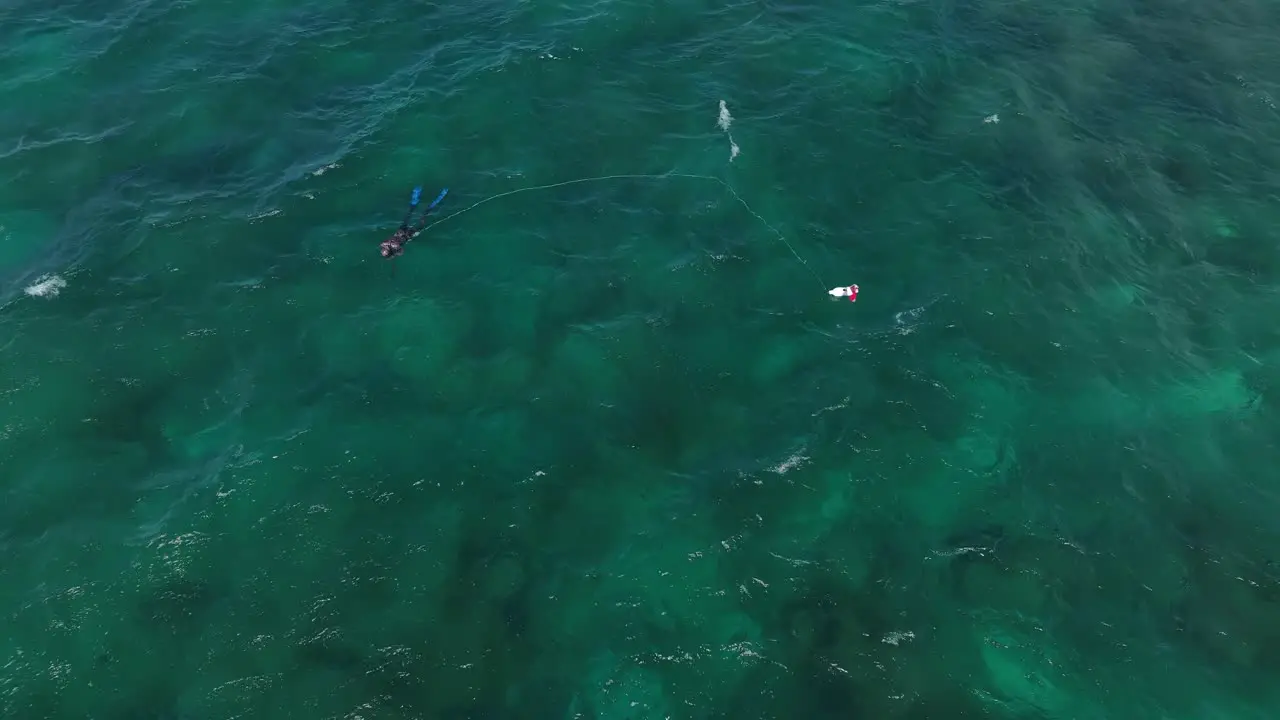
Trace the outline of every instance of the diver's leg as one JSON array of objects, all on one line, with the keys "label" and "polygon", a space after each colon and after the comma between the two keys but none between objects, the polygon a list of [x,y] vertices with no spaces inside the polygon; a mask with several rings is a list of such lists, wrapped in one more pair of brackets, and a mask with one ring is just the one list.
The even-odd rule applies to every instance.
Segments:
[{"label": "diver's leg", "polygon": [[408,210],[400,226],[401,231],[410,229],[410,223],[414,211],[419,203],[421,194],[421,187],[415,187],[412,191]]},{"label": "diver's leg", "polygon": [[414,234],[420,233],[425,227],[429,215],[440,203],[444,199],[448,192],[448,188],[444,188],[438,195],[424,210],[416,228]]}]

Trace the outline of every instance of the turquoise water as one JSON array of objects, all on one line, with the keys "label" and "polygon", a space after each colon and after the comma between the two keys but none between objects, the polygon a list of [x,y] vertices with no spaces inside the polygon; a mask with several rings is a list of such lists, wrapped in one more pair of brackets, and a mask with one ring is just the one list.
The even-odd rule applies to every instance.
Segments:
[{"label": "turquoise water", "polygon": [[[1278,717],[1280,661],[1280,329],[1280,111],[1280,9],[1264,2],[912,0],[842,3],[285,1],[13,0],[0,6],[0,717],[112,720],[582,718],[994,718],[1228,720]],[[415,186],[452,188],[432,227],[392,263],[376,256]],[[450,214],[509,191],[610,175],[639,175],[504,195],[451,219]],[[856,305],[824,294],[850,282],[862,288]]]}]

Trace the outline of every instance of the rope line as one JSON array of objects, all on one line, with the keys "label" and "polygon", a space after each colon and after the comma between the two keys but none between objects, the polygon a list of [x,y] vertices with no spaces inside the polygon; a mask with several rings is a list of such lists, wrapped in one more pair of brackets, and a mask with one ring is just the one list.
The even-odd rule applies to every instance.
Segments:
[{"label": "rope line", "polygon": [[519,188],[487,197],[435,221],[426,226],[423,230],[427,230],[479,207],[493,201],[521,193],[552,189],[577,184],[627,179],[646,180],[657,180],[675,178],[691,179],[715,182],[723,187],[757,220],[774,234],[819,283],[825,291],[826,286],[821,277],[799,253],[783,234],[751,207],[727,181],[716,176],[673,172],[660,174],[620,174],[580,178],[548,184]]}]

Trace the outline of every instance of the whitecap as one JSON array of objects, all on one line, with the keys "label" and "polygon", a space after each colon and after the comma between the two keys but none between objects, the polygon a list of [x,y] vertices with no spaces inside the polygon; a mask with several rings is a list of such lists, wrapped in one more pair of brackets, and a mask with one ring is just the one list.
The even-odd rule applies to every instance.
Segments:
[{"label": "whitecap", "polygon": [[729,130],[732,124],[733,120],[726,103],[724,100],[719,100],[719,113],[717,123],[718,127],[725,133],[730,143],[730,154],[729,161],[732,162],[741,153],[740,148],[734,140]]},{"label": "whitecap", "polygon": [[66,281],[60,275],[43,275],[34,283],[23,290],[28,296],[37,297],[45,297],[49,298],[56,297],[66,285]]}]

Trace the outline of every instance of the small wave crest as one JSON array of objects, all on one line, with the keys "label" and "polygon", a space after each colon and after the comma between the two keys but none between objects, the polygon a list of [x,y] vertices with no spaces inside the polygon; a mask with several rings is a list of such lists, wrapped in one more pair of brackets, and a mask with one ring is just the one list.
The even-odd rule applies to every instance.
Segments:
[{"label": "small wave crest", "polygon": [[730,129],[733,119],[724,100],[719,100],[719,113],[717,123],[718,127],[723,131],[729,140],[730,144],[730,156],[729,161],[732,162],[740,153],[740,148],[733,139]]},{"label": "small wave crest", "polygon": [[33,297],[52,298],[57,296],[67,283],[60,275],[53,274],[51,275],[44,275],[37,279],[35,282],[24,289],[25,294]]}]

